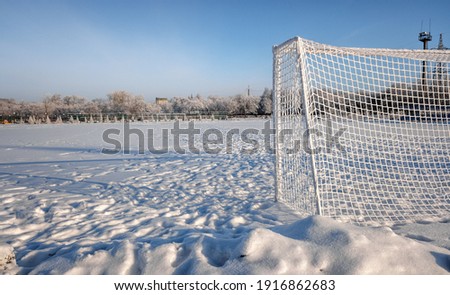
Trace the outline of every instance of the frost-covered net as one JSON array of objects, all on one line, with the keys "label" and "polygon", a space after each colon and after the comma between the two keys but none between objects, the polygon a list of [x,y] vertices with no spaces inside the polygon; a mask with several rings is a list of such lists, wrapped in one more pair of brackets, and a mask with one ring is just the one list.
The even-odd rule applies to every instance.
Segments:
[{"label": "frost-covered net", "polygon": [[362,224],[377,223],[392,223],[446,216],[450,211],[450,79],[449,75],[450,51],[440,50],[401,50],[344,48],[329,46],[296,37],[274,48],[274,116],[277,150],[276,161],[277,199],[308,213],[327,216]]}]

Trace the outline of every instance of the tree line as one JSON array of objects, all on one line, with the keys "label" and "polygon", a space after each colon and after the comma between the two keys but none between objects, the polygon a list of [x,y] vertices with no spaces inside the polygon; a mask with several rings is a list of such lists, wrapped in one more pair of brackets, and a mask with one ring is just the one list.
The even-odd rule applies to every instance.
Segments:
[{"label": "tree line", "polygon": [[399,83],[395,83],[383,91],[375,92],[367,90],[361,90],[357,92],[338,90],[333,90],[325,88],[312,90],[313,96],[315,115],[322,116],[330,115],[341,117],[348,117],[354,115],[361,115],[364,117],[370,117],[395,118],[414,120],[446,118],[450,117],[450,89],[448,84],[430,85],[425,85],[418,83],[409,84]]},{"label": "tree line", "polygon": [[30,117],[40,118],[43,120],[50,118],[54,120],[57,118],[62,118],[66,120],[71,116],[95,114],[100,114],[116,116],[123,116],[139,118],[143,114],[179,113],[190,114],[222,114],[230,116],[237,115],[271,115],[272,111],[272,90],[266,88],[260,96],[248,95],[237,95],[229,97],[211,96],[204,98],[200,95],[184,97],[176,97],[158,102],[146,102],[143,96],[139,95],[135,95],[129,92],[121,90],[112,92],[105,98],[98,98],[90,100],[84,97],[75,95],[63,96],[59,94],[48,95],[39,102],[19,102],[14,99],[4,99],[0,98],[0,115],[2,120],[9,119],[14,121],[21,119],[26,120]]}]

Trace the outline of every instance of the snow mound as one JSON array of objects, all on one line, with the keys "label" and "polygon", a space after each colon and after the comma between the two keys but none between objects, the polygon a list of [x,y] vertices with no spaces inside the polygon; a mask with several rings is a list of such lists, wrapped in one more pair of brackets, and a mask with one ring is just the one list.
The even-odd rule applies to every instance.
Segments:
[{"label": "snow mound", "polygon": [[33,270],[31,274],[251,274],[426,274],[448,274],[450,270],[450,251],[446,249],[399,236],[389,228],[366,228],[338,222],[328,218],[315,216],[303,219],[291,224],[267,228],[256,228],[235,238],[224,239],[208,234],[190,234],[177,244],[173,242],[152,247],[151,243],[131,242],[127,240],[89,247],[79,247],[62,255],[46,260]]},{"label": "snow mound", "polygon": [[416,241],[396,235],[390,228],[366,228],[338,222],[328,218],[314,216],[296,222],[292,224],[275,227],[270,230],[266,229],[258,229],[251,232],[241,245],[242,261],[235,261],[229,265],[238,273],[267,274],[448,274],[450,267],[450,251],[428,244],[422,244]]},{"label": "snow mound", "polygon": [[0,244],[0,274],[4,275],[7,274],[14,274],[17,272],[17,268],[14,250],[13,247],[7,244]]}]

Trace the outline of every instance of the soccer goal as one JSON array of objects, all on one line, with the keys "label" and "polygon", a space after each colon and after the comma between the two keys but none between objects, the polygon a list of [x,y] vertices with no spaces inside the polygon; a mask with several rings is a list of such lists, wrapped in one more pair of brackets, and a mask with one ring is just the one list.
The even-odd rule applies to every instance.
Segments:
[{"label": "soccer goal", "polygon": [[276,199],[306,213],[322,215],[361,224],[387,224],[444,217],[450,215],[450,81],[449,73],[450,51],[440,50],[407,50],[344,48],[325,45],[296,37],[273,48],[274,58],[274,123],[276,131]]}]

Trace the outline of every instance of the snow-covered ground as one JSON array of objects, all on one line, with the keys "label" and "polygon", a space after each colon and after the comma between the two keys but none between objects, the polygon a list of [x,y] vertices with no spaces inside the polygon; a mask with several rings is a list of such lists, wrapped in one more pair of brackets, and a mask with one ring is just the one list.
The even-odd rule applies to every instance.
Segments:
[{"label": "snow-covered ground", "polygon": [[[105,129],[117,128],[123,134],[124,126],[120,123],[113,124],[9,125],[0,127],[0,274],[19,274],[450,274],[450,217],[431,223],[424,222],[386,227],[362,227],[338,222],[328,218],[303,216],[282,204],[274,202],[274,156],[262,147],[262,136],[258,136],[261,146],[255,153],[247,154],[242,152],[252,146],[233,136],[227,153],[225,143],[218,154],[208,154],[201,147],[201,136],[195,135],[195,143],[201,153],[180,154],[173,151],[173,141],[168,153],[156,154],[148,152],[146,141],[144,154],[138,153],[137,135],[133,135],[129,153],[103,154],[102,148],[112,149],[111,143],[105,143],[102,136]],[[194,123],[202,130],[213,128],[224,134],[224,141],[232,129],[263,129],[264,120],[247,120],[243,121],[215,121]],[[156,146],[162,143],[163,129],[172,129],[173,123],[132,123],[131,127],[147,132],[150,127],[154,130]],[[185,148],[189,143],[187,138],[182,136],[180,147]],[[114,134],[110,138],[120,138]]]}]

